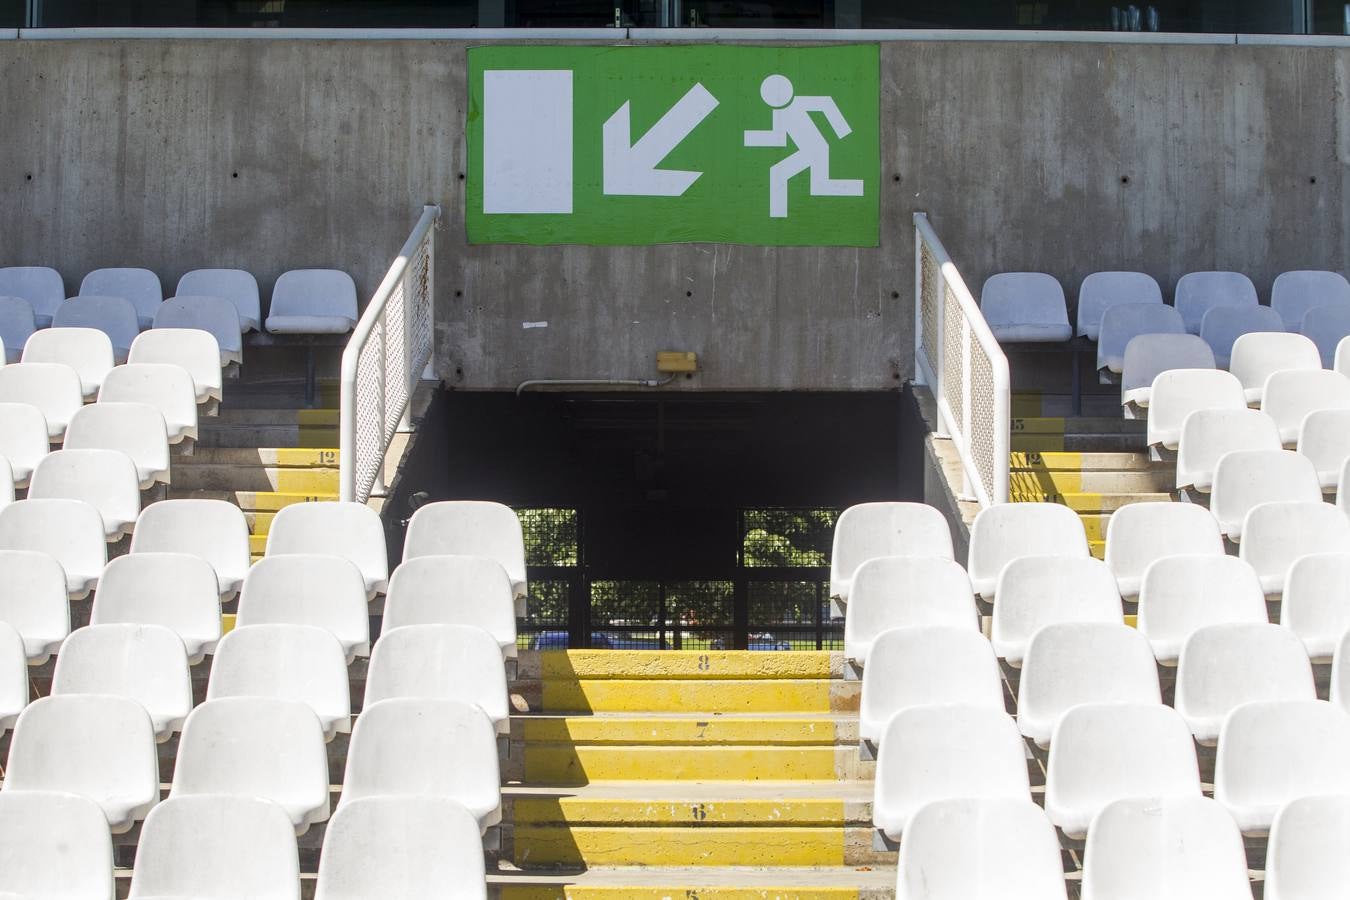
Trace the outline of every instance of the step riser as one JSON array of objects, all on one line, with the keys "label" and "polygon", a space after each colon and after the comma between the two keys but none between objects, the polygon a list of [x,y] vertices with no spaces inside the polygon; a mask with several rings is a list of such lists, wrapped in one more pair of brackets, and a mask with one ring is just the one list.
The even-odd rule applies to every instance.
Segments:
[{"label": "step riser", "polygon": [[241,492],[275,492],[309,494],[336,494],[339,490],[339,471],[334,468],[284,468],[219,465],[187,465],[174,467],[173,486],[181,490],[207,490]]},{"label": "step riser", "polygon": [[284,425],[227,427],[202,424],[196,445],[203,448],[252,449],[260,447],[282,448],[333,448],[339,444],[338,428],[333,427]]},{"label": "step riser", "polygon": [[672,900],[677,897],[692,900],[888,900],[895,896],[894,891],[885,889],[861,889],[844,887],[803,889],[792,887],[786,880],[782,887],[749,889],[726,886],[674,885],[664,888],[615,887],[579,887],[574,885],[530,886],[506,886],[489,889],[489,897],[495,900]]},{"label": "step riser", "polygon": [[860,827],[659,827],[647,828],[578,826],[574,827],[517,825],[503,836],[505,851],[509,850],[512,861],[523,868],[542,868],[564,866],[806,866],[895,865],[897,853],[872,850],[872,829]]},{"label": "step riser", "polygon": [[529,744],[523,747],[523,775],[526,783],[578,785],[607,780],[639,781],[644,780],[674,781],[681,780],[742,782],[768,780],[841,780],[863,777],[863,763],[858,762],[858,746],[796,747],[577,747]]},{"label": "step riser", "polygon": [[828,714],[858,710],[861,683],[799,680],[707,680],[636,680],[605,679],[580,681],[544,680],[539,697],[539,706],[530,708],[550,712],[580,713],[589,712],[624,712],[675,713],[685,712],[728,713],[788,712]]},{"label": "step riser", "polygon": [[1164,492],[1172,491],[1176,476],[1171,472],[1071,472],[1049,471],[1012,471],[1010,475],[1009,486],[1010,492],[1016,494],[1055,494],[1088,493],[1110,494]]}]

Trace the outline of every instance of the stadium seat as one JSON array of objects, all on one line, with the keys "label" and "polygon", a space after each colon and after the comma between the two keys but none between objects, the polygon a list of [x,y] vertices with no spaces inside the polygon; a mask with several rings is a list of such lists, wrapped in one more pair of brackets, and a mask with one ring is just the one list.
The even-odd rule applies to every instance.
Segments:
[{"label": "stadium seat", "polygon": [[55,310],[66,298],[65,287],[61,276],[55,269],[35,266],[0,267],[0,296],[9,296],[21,298],[27,301],[32,309],[37,328],[50,328]]},{"label": "stadium seat", "polygon": [[219,365],[223,368],[231,364],[242,365],[242,330],[237,310],[233,303],[217,297],[181,296],[168,299],[161,306],[155,317],[153,330],[200,330],[209,333],[215,339],[219,353]]},{"label": "stadium seat", "polygon": [[1152,448],[1177,449],[1183,424],[1188,415],[1199,410],[1214,409],[1245,409],[1247,405],[1240,382],[1231,373],[1215,369],[1174,369],[1159,374],[1153,381],[1147,418],[1147,444]]},{"label": "stadium seat", "polygon": [[1193,632],[1184,644],[1178,664],[1174,707],[1183,716],[1199,744],[1212,746],[1218,739],[1223,721],[1232,710],[1243,703],[1259,700],[1316,700],[1316,694],[1311,666],[1301,641],[1289,630],[1271,623],[1224,623],[1204,626]]},{"label": "stadium seat", "polygon": [[222,398],[222,376],[219,345],[212,333],[199,329],[165,327],[143,332],[133,342],[127,360],[132,364],[148,363],[177,365],[188,371],[193,380],[197,404]]},{"label": "stadium seat", "polygon": [[74,369],[79,376],[82,398],[89,401],[95,398],[104,380],[116,363],[112,342],[104,332],[93,328],[73,326],[63,326],[34,332],[23,347],[22,363],[62,364]]},{"label": "stadium seat", "polygon": [[42,552],[55,558],[62,566],[70,599],[82,599],[97,585],[107,559],[103,519],[96,507],[82,501],[66,499],[28,499],[0,508],[0,550],[29,550]]},{"label": "stadium seat", "polygon": [[454,885],[454,895],[463,900],[488,900],[482,843],[475,820],[460,804],[433,796],[383,797],[369,797],[340,805],[326,827],[314,900],[367,900],[374,897],[407,898],[431,898],[443,895],[448,886]]},{"label": "stadium seat", "polygon": [[316,625],[267,624],[236,627],[220,639],[213,660],[206,700],[241,697],[265,697],[305,703],[318,717],[327,742],[336,734],[349,732],[351,727],[350,686],[342,646],[330,631]]},{"label": "stadium seat", "polygon": [[1314,663],[1325,663],[1331,661],[1342,635],[1350,630],[1350,552],[1334,553],[1311,553],[1298,557],[1288,569],[1281,602],[1280,625],[1289,629],[1302,640],[1307,654]]},{"label": "stadium seat", "polygon": [[1280,313],[1289,331],[1296,331],[1301,327],[1307,313],[1313,309],[1326,306],[1342,306],[1350,309],[1350,284],[1344,276],[1332,271],[1296,270],[1282,273],[1275,278],[1271,292],[1271,307]]},{"label": "stadium seat", "polygon": [[1227,271],[1201,271],[1184,274],[1177,282],[1174,293],[1174,305],[1181,315],[1190,334],[1198,335],[1205,313],[1216,306],[1257,306],[1259,301],[1255,287],[1248,277],[1240,273]]},{"label": "stadium seat", "polygon": [[1305,316],[1299,332],[1311,339],[1317,347],[1322,361],[1323,368],[1331,369],[1335,367],[1336,350],[1339,344],[1350,332],[1350,305],[1320,306],[1310,310]]},{"label": "stadium seat", "polygon": [[1350,642],[1346,642],[1350,632],[1346,632],[1337,639],[1333,657],[1329,694],[1331,702],[1350,714]]},{"label": "stadium seat", "polygon": [[1025,747],[1013,719],[1004,711],[989,706],[927,705],[904,708],[887,723],[877,759],[872,818],[874,827],[892,841],[899,841],[909,819],[926,803],[958,797],[976,798],[997,797],[1031,799]]},{"label": "stadium seat", "polygon": [[262,325],[258,284],[253,275],[245,271],[237,269],[198,269],[186,273],[179,279],[175,292],[176,297],[197,296],[216,297],[230,301],[236,308],[242,332],[257,331]]},{"label": "stadium seat", "polygon": [[1267,833],[1276,813],[1289,801],[1315,794],[1350,794],[1350,715],[1331,703],[1318,700],[1280,701],[1252,701],[1235,708],[1224,721],[1220,734],[1214,775],[1214,797],[1229,810],[1244,835],[1259,836]]},{"label": "stadium seat", "polygon": [[298,835],[328,818],[330,806],[327,756],[319,719],[305,702],[264,697],[233,697],[209,700],[195,708],[186,720],[180,740],[170,798],[218,794],[262,798],[281,805]]},{"label": "stadium seat", "polygon": [[[508,572],[516,598],[523,598],[528,594],[523,537],[519,520],[514,510],[502,504],[483,501],[443,501],[427,504],[415,511],[408,524],[402,560],[406,561],[419,556],[451,554],[481,556],[496,560]],[[524,604],[517,604],[517,615],[524,615]]]},{"label": "stadium seat", "polygon": [[1043,811],[1028,799],[998,798],[957,798],[927,804],[914,813],[900,850],[896,900],[1064,900],[1066,893],[1058,837]]},{"label": "stadium seat", "polygon": [[[388,562],[383,523],[375,510],[361,503],[333,501],[295,503],[284,507],[275,516],[269,530],[266,547],[266,556],[321,553],[342,556],[357,565],[363,576],[368,597],[385,592],[388,579]],[[411,538],[412,523],[407,530]]]},{"label": "stadium seat", "polygon": [[1152,334],[1184,334],[1184,326],[1178,313],[1171,307],[1158,303],[1129,303],[1108,307],[1101,319],[1097,350],[1097,370],[1118,376],[1123,373],[1125,352],[1130,341],[1139,335]]},{"label": "stadium seat", "polygon": [[13,728],[18,717],[29,702],[29,681],[23,640],[19,632],[11,625],[0,619],[0,735]]},{"label": "stadium seat", "polygon": [[1073,706],[1086,703],[1161,703],[1158,675],[1151,646],[1139,632],[1120,621],[1110,622],[1068,622],[1046,625],[1032,635],[1024,658],[1017,699],[1018,723],[1021,733],[1042,748],[1049,746],[1058,720]]},{"label": "stadium seat", "polygon": [[4,353],[0,360],[5,364],[14,364],[19,362],[27,341],[36,330],[32,308],[26,300],[16,297],[0,296],[0,347],[4,347]]},{"label": "stadium seat", "polygon": [[175,632],[184,645],[189,662],[195,665],[214,649],[221,636],[221,609],[216,577],[208,562],[194,555],[169,552],[135,552],[111,560],[105,569],[92,605],[90,621],[92,625],[122,623],[165,626]]},{"label": "stadium seat", "polygon": [[351,331],[358,318],[356,286],[350,275],[342,271],[327,269],[301,269],[284,272],[274,284],[265,328],[270,333],[341,334]]},{"label": "stadium seat", "polygon": [[1159,559],[1149,566],[1142,581],[1137,614],[1137,629],[1150,641],[1157,662],[1168,666],[1175,665],[1185,642],[1195,630],[1208,625],[1228,622],[1267,623],[1268,617],[1265,596],[1256,572],[1245,561],[1232,556],[1206,554],[1168,556]]},{"label": "stadium seat", "polygon": [[45,553],[23,550],[0,550],[0,620],[16,629],[22,637],[25,655],[31,665],[40,665],[56,653],[70,632],[70,616],[65,573],[57,559]]},{"label": "stadium seat", "polygon": [[214,568],[221,597],[227,599],[239,590],[250,566],[249,531],[243,512],[234,504],[224,500],[186,498],[161,501],[147,505],[139,517],[132,540],[131,553],[164,552],[191,554],[204,560]]},{"label": "stadium seat", "polygon": [[170,444],[177,444],[186,439],[195,440],[198,433],[198,412],[196,404],[196,391],[191,375],[179,365],[138,363],[117,366],[106,378],[98,398],[100,402],[140,402],[156,407],[163,415]]},{"label": "stadium seat", "polygon": [[15,498],[15,486],[12,468],[7,460],[0,456],[0,507],[13,502]]},{"label": "stadium seat", "polygon": [[1147,408],[1150,403],[1152,384],[1158,374],[1171,369],[1194,369],[1215,368],[1213,353],[1208,344],[1198,337],[1190,334],[1147,334],[1134,337],[1126,345],[1121,375],[1121,404],[1128,417],[1138,417],[1133,410]]},{"label": "stadium seat", "polygon": [[1257,573],[1266,594],[1280,594],[1283,590],[1288,569],[1299,557],[1312,553],[1337,553],[1350,552],[1350,520],[1332,504],[1321,502],[1273,501],[1254,506],[1247,514],[1243,527],[1243,538],[1239,554]]},{"label": "stadium seat", "polygon": [[44,415],[50,443],[62,443],[70,417],[83,405],[83,396],[79,374],[68,365],[52,363],[21,363],[0,367],[0,402],[28,404],[37,408]]},{"label": "stadium seat", "polygon": [[0,792],[0,897],[22,900],[111,900],[115,897],[112,844],[106,821],[99,806],[91,800],[72,794],[50,791]]},{"label": "stadium seat", "polygon": [[1175,485],[1178,491],[1187,490],[1209,493],[1212,489],[1214,474],[1218,461],[1225,453],[1235,450],[1279,450],[1283,447],[1275,421],[1259,410],[1214,409],[1193,411],[1183,422],[1177,448]]},{"label": "stadium seat", "polygon": [[124,298],[132,304],[137,316],[139,329],[144,330],[152,326],[154,317],[163,300],[162,287],[157,275],[147,268],[99,268],[88,273],[81,282],[79,296],[108,296]]},{"label": "stadium seat", "polygon": [[1088,274],[1081,283],[1077,300],[1077,334],[1100,342],[1099,334],[1105,329],[1104,317],[1107,312],[1120,306],[1163,307],[1162,291],[1154,278],[1142,272],[1119,271],[1104,271]]},{"label": "stadium seat", "polygon": [[1350,516],[1350,458],[1346,459],[1340,474],[1336,496],[1336,507]]},{"label": "stadium seat", "polygon": [[433,624],[405,626],[383,632],[373,649],[366,682],[365,707],[391,697],[415,697],[453,699],[476,704],[483,709],[500,733],[504,733],[508,723],[509,707],[505,671],[497,641],[488,632],[474,626]]},{"label": "stadium seat", "polygon": [[64,499],[84,501],[95,507],[102,517],[105,540],[116,541],[131,531],[140,511],[140,480],[135,463],[127,454],[116,450],[86,449],[63,449],[49,454],[38,463],[31,479],[28,497],[33,500]]},{"label": "stadium seat", "polygon": [[1276,372],[1288,370],[1321,370],[1321,364],[1316,345],[1308,338],[1300,334],[1263,332],[1243,335],[1236,340],[1233,347],[1230,370],[1241,382],[1249,406],[1262,404],[1267,377]]},{"label": "stadium seat", "polygon": [[501,796],[496,729],[477,705],[443,698],[408,697],[386,699],[367,705],[355,724],[350,742],[339,808],[371,796],[437,797],[461,804],[474,818],[479,833],[501,821]]},{"label": "stadium seat", "polygon": [[1090,557],[1069,559],[1052,556],[1032,556],[1013,559],[1001,571],[996,602],[993,606],[991,637],[995,653],[1012,667],[1021,667],[1030,637],[1043,626],[1064,622],[1121,622],[1123,614],[1121,598],[1115,579],[1105,563]]},{"label": "stadium seat", "polygon": [[[339,641],[348,662],[359,656],[368,656],[370,651],[370,619],[364,580],[355,564],[341,557],[316,554],[296,554],[263,558],[249,569],[240,592],[236,627],[273,624],[313,625],[326,629]],[[388,603],[384,611],[383,628],[391,628]]]},{"label": "stadium seat", "polygon": [[1210,799],[1197,796],[1170,796],[1166,797],[1134,797],[1115,801],[1102,808],[1088,828],[1081,894],[1083,900],[1190,900],[1201,897],[1211,900],[1252,900],[1243,838],[1225,808]]},{"label": "stadium seat", "polygon": [[171,797],[153,809],[145,821],[137,849],[129,896],[133,900],[162,900],[166,898],[206,898],[223,900],[300,900],[301,888],[297,844],[287,813],[273,802],[254,797],[223,795]]},{"label": "stadium seat", "polygon": [[1308,370],[1279,371],[1270,375],[1266,382],[1261,409],[1275,420],[1283,443],[1292,449],[1298,443],[1304,418],[1313,411],[1334,409],[1350,410],[1350,379],[1337,372],[1319,369]]},{"label": "stadium seat", "polygon": [[847,602],[854,573],[859,565],[875,557],[906,555],[954,558],[950,527],[938,509],[927,504],[908,502],[876,502],[855,505],[843,511],[836,522],[832,543],[830,593],[831,597]]},{"label": "stadium seat", "polygon": [[100,296],[78,296],[69,299],[58,306],[53,318],[53,328],[81,328],[96,329],[106,334],[111,343],[114,358],[118,364],[125,362],[131,345],[140,330],[136,310],[130,301],[120,297]]},{"label": "stadium seat", "polygon": [[1343,794],[1304,796],[1290,801],[1277,812],[1270,828],[1265,861],[1264,900],[1331,900],[1350,879],[1350,855],[1344,851],[1350,844],[1350,797]]},{"label": "stadium seat", "polygon": [[1120,597],[1133,600],[1140,592],[1144,574],[1151,564],[1164,557],[1187,554],[1220,556],[1224,554],[1223,538],[1216,521],[1206,508],[1198,505],[1164,501],[1132,503],[1115,510],[1108,521],[1105,546],[1105,563],[1114,576]]},{"label": "stadium seat", "polygon": [[844,657],[863,667],[875,638],[885,631],[906,626],[947,625],[979,629],[979,617],[969,579],[964,569],[952,560],[935,557],[894,557],[876,557],[858,566],[853,576],[844,630]]},{"label": "stadium seat", "polygon": [[187,655],[183,643],[173,630],[159,625],[123,624],[100,624],[76,629],[65,642],[57,659],[51,690],[53,696],[72,694],[104,694],[129,698],[141,704],[150,715],[157,741],[162,743],[180,729],[193,704],[193,695]]},{"label": "stadium seat", "polygon": [[951,626],[914,626],[885,631],[874,640],[863,675],[859,716],[861,741],[880,745],[888,721],[902,709],[931,704],[966,704],[986,707],[1002,711],[1004,707],[1003,690],[997,659],[989,642],[977,629]]},{"label": "stadium seat", "polygon": [[1234,343],[1241,336],[1252,333],[1283,333],[1286,329],[1279,313],[1269,307],[1259,305],[1255,306],[1221,306],[1212,308],[1203,316],[1199,336],[1209,344],[1214,353],[1216,364],[1221,369],[1230,369]]},{"label": "stadium seat", "polygon": [[387,630],[406,625],[449,624],[477,626],[491,633],[506,657],[516,657],[516,620],[511,581],[505,570],[496,561],[485,557],[441,555],[416,557],[400,564],[391,577],[384,608],[382,627]]},{"label": "stadium seat", "polygon": [[1074,511],[1063,504],[1046,502],[1042,503],[1006,503],[986,507],[978,513],[970,530],[968,569],[974,591],[988,601],[995,600],[998,577],[1005,564],[1018,557],[1052,555],[1073,558],[1089,557],[1090,553],[1082,521]]},{"label": "stadium seat", "polygon": [[1124,799],[1142,797],[1202,796],[1195,748],[1184,720],[1176,711],[1159,703],[1084,703],[1068,709],[1057,722],[1051,744],[1045,792],[1045,809],[1051,821],[1071,839],[1083,839],[1096,815],[1109,804]]},{"label": "stadium seat", "polygon": [[59,791],[80,795],[99,804],[114,835],[125,833],[153,807],[160,797],[158,762],[154,730],[149,714],[135,699],[104,694],[69,694],[36,699],[25,708],[14,728],[2,792]]},{"label": "stadium seat", "polygon": [[1312,411],[1305,417],[1296,448],[1299,453],[1310,458],[1316,467],[1323,491],[1333,491],[1337,489],[1341,470],[1350,454],[1350,409],[1326,409]]},{"label": "stadium seat", "polygon": [[74,414],[68,427],[64,447],[66,451],[92,449],[120,451],[131,459],[136,468],[139,488],[146,491],[157,483],[170,484],[170,455],[168,438],[163,416],[157,408],[143,403],[104,402],[86,405]]},{"label": "stadium seat", "polygon": [[1216,466],[1211,495],[1210,508],[1225,535],[1235,542],[1242,540],[1244,521],[1249,510],[1262,503],[1277,501],[1321,502],[1322,494],[1317,472],[1311,461],[1293,451],[1281,450],[1234,450],[1222,456]]},{"label": "stadium seat", "polygon": [[984,283],[980,298],[980,309],[994,337],[1000,342],[1057,342],[1069,340],[1073,335],[1073,329],[1069,322],[1064,292],[1059,282],[1050,274],[1030,272],[1006,272],[990,276]]},{"label": "stadium seat", "polygon": [[0,406],[0,453],[10,464],[12,477],[17,488],[26,488],[34,467],[50,450],[48,431],[45,419],[40,409],[27,403],[2,402]]}]

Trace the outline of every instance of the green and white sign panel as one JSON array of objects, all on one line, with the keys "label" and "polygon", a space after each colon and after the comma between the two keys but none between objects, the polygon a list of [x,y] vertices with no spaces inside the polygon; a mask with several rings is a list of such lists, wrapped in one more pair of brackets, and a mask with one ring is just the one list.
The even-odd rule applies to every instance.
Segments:
[{"label": "green and white sign panel", "polygon": [[879,226],[879,51],[877,45],[790,47],[701,45],[693,46],[490,46],[469,49],[467,230],[471,243],[624,245],[698,241],[771,245],[877,246]]}]

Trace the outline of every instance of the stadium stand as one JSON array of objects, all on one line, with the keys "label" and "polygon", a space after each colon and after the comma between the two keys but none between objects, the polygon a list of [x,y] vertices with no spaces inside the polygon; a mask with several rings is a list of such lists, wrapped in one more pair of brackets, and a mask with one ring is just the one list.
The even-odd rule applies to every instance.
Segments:
[{"label": "stadium stand", "polygon": [[1321,368],[1320,358],[1315,344],[1308,338],[1300,334],[1272,333],[1271,332],[1242,335],[1234,342],[1230,370],[1241,381],[1249,406],[1262,404],[1267,379],[1272,373],[1289,370],[1316,370]]},{"label": "stadium stand", "polygon": [[513,586],[505,569],[495,560],[484,556],[434,555],[414,557],[403,562],[395,570],[390,580],[384,607],[382,628],[390,630],[406,625],[441,624],[473,626],[487,631],[497,642],[505,658],[517,656],[517,630]]},{"label": "stadium stand", "polygon": [[[348,663],[358,656],[365,657],[370,655],[370,616],[364,581],[356,565],[341,557],[321,554],[294,554],[263,558],[249,569],[239,596],[236,626],[283,624],[315,626],[325,629],[337,639]],[[394,593],[391,585],[390,597],[385,609],[383,627],[391,629],[395,626],[390,619]],[[511,643],[514,648],[515,621],[511,619]]]},{"label": "stadium stand", "polygon": [[1110,310],[1124,305],[1142,308],[1157,308],[1163,306],[1163,296],[1157,281],[1145,273],[1124,271],[1103,271],[1090,274],[1084,278],[1079,289],[1077,301],[1077,334],[1097,342],[1106,327],[1106,316]]},{"label": "stadium stand", "polygon": [[[191,554],[170,552],[135,552],[136,537],[133,537],[133,553],[111,560],[103,571],[90,613],[90,621],[93,625],[120,623],[163,626],[172,630],[183,644],[190,663],[195,665],[214,649],[221,636],[221,607],[216,575],[207,561]],[[146,509],[154,510],[156,503]]]},{"label": "stadium stand", "polygon": [[71,325],[36,331],[22,347],[23,353],[21,361],[28,363],[59,363],[74,369],[79,375],[83,398],[88,401],[96,398],[104,380],[116,363],[113,344],[105,332],[95,328]]},{"label": "stadium stand", "polygon": [[86,274],[80,284],[79,296],[105,296],[123,298],[132,304],[137,316],[139,329],[143,331],[150,328],[163,300],[162,286],[158,277],[154,272],[144,268],[119,267],[97,269]]},{"label": "stadium stand", "polygon": [[1176,665],[1186,640],[1197,630],[1208,625],[1229,622],[1268,623],[1265,594],[1255,570],[1245,561],[1233,556],[1204,554],[1165,556],[1152,563],[1145,572],[1138,597],[1137,628],[1149,641],[1157,661],[1164,666]]},{"label": "stadium stand", "polygon": [[1238,272],[1224,271],[1202,271],[1185,274],[1177,282],[1174,293],[1174,305],[1183,318],[1188,333],[1198,336],[1205,314],[1212,309],[1221,306],[1258,306],[1257,292],[1250,278]]},{"label": "stadium stand", "polygon": [[106,821],[98,805],[91,800],[69,793],[42,791],[0,792],[0,895],[17,898],[52,898],[56,900],[111,900],[115,895],[113,872],[113,848]]},{"label": "stadium stand", "polygon": [[1327,271],[1305,270],[1285,271],[1275,278],[1271,292],[1271,307],[1280,313],[1289,331],[1295,331],[1300,328],[1311,310],[1327,306],[1340,306],[1350,308],[1350,283],[1339,273]]},{"label": "stadium stand", "polygon": [[192,687],[187,656],[183,643],[172,629],[157,625],[127,624],[100,624],[76,629],[63,644],[54,671],[51,692],[52,696],[90,694],[124,697],[138,702],[149,715],[158,741],[162,743],[180,730],[193,705]]},{"label": "stadium stand", "polygon": [[1285,327],[1279,313],[1269,307],[1259,306],[1216,306],[1206,312],[1201,322],[1199,336],[1213,349],[1216,365],[1222,369],[1230,369],[1234,344],[1238,338],[1251,333],[1283,332]]},{"label": "stadium stand", "polygon": [[1070,558],[1047,556],[1023,556],[1012,560],[1001,570],[990,630],[992,645],[997,655],[1011,666],[1020,668],[1032,636],[1045,626],[1068,622],[1121,622],[1122,618],[1122,602],[1115,578],[1106,564],[1092,557]]},{"label": "stadium stand", "polygon": [[62,277],[55,269],[37,266],[0,267],[0,296],[17,297],[29,302],[37,329],[50,327],[57,307],[67,298]]}]

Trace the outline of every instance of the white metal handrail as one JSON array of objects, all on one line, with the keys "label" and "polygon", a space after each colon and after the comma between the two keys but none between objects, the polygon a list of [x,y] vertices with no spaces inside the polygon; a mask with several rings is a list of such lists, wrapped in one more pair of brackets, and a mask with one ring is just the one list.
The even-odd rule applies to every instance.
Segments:
[{"label": "white metal handrail", "polygon": [[381,488],[385,455],[406,414],[415,386],[431,357],[433,344],[434,228],[441,213],[440,206],[425,206],[418,222],[363,313],[343,353],[341,365],[339,486],[341,500],[365,503],[374,491]]},{"label": "white metal handrail", "polygon": [[1007,359],[988,326],[976,302],[924,212],[915,215],[915,343],[916,383],[930,385],[936,398],[941,427],[952,440],[962,461],[965,485],[962,491],[984,506],[1008,501],[1010,452],[1010,380]]}]

